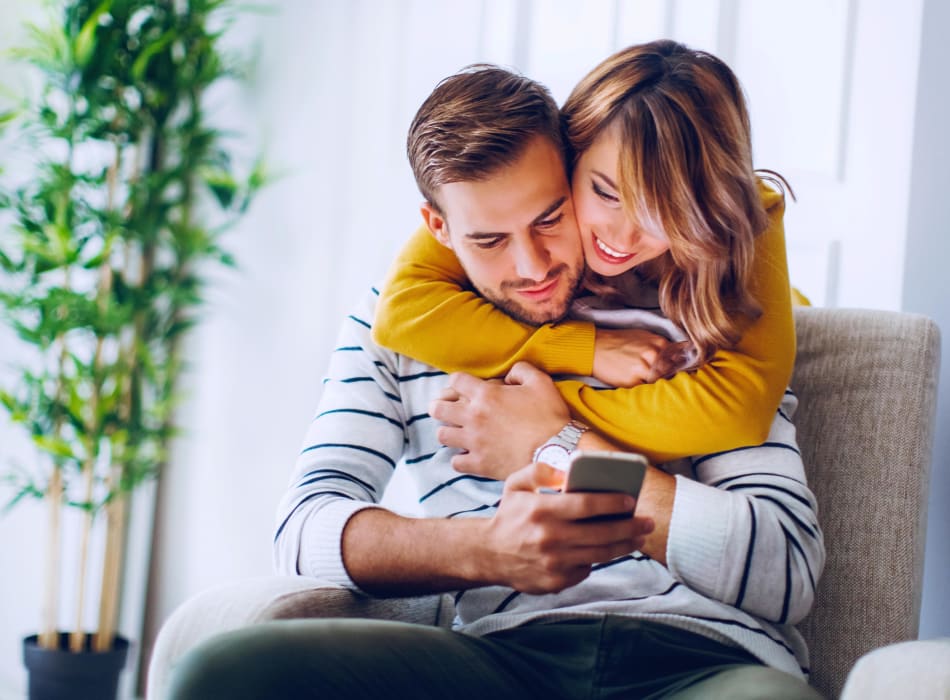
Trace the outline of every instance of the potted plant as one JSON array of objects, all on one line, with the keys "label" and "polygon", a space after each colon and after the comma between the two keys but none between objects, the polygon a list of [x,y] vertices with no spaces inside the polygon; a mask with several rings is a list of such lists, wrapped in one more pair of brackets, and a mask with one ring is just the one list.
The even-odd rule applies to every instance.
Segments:
[{"label": "potted plant", "polygon": [[[158,475],[174,432],[173,416],[183,334],[195,323],[204,281],[213,267],[234,263],[219,245],[221,234],[240,217],[264,179],[258,163],[241,179],[233,173],[225,134],[208,125],[203,98],[208,88],[237,74],[222,56],[219,40],[238,12],[224,0],[61,0],[48,27],[30,26],[30,45],[15,55],[40,75],[40,93],[0,116],[8,128],[8,165],[0,183],[0,312],[29,350],[29,363],[17,369],[17,381],[0,389],[0,401],[12,421],[26,430],[38,456],[35,468],[7,471],[17,500],[34,496],[48,503],[47,567],[43,617],[40,633],[23,641],[32,697],[113,697],[129,643],[116,635],[128,497],[137,486]],[[80,509],[83,522],[73,586],[61,591],[61,514],[68,508]],[[97,576],[86,571],[91,536],[104,529],[103,569]],[[75,596],[76,623],[64,632],[58,618],[61,596]],[[97,630],[83,629],[84,609],[91,601],[99,606]],[[98,595],[84,584],[88,580],[100,582]],[[106,527],[92,528],[97,518],[105,518]]]}]

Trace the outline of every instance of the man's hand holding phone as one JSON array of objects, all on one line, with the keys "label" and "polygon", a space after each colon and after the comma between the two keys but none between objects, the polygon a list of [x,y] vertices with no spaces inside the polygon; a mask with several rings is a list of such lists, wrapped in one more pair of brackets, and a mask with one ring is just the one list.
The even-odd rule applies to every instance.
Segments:
[{"label": "man's hand holding phone", "polygon": [[499,574],[493,579],[526,593],[542,594],[560,591],[585,579],[594,564],[608,561],[640,549],[654,526],[652,519],[632,516],[636,496],[617,490],[565,490],[561,493],[550,493],[555,489],[563,489],[567,484],[567,474],[544,463],[533,463],[512,474],[506,481],[503,495],[497,511],[491,519],[485,542],[488,567]]}]

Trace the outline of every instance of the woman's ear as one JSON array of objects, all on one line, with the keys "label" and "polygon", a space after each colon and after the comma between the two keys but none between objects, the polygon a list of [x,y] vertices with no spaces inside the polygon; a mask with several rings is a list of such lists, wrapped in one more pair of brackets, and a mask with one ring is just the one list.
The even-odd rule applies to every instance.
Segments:
[{"label": "woman's ear", "polygon": [[448,248],[452,249],[451,241],[448,234],[447,225],[445,218],[434,205],[427,201],[422,203],[420,209],[424,222],[429,230],[439,243]]}]

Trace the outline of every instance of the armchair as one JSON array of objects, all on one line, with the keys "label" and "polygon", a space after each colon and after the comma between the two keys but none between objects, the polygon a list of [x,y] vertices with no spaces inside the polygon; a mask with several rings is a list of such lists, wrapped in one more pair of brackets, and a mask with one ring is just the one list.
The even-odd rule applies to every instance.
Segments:
[{"label": "armchair", "polygon": [[[810,484],[817,496],[828,555],[813,611],[800,627],[811,648],[811,683],[826,696],[853,700],[877,697],[914,697],[914,688],[929,688],[921,697],[950,696],[950,641],[906,642],[917,637],[922,584],[926,500],[933,438],[939,357],[939,332],[933,321],[918,315],[880,311],[796,308],[798,351],[792,385],[801,403],[795,420]],[[450,625],[453,612],[444,596],[378,600],[323,586],[318,581],[292,577],[272,577],[233,584],[198,595],[182,605],[164,624],[156,643],[149,670],[148,698],[162,699],[169,670],[184,652],[213,634],[271,619],[352,616],[406,620],[426,624]],[[878,673],[884,663],[887,684]],[[901,669],[912,676],[901,681]]]}]

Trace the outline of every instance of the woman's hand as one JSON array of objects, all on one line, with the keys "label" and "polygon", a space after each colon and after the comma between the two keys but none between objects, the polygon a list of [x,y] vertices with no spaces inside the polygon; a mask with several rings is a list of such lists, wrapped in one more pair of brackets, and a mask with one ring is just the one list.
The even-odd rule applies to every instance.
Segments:
[{"label": "woman's hand", "polygon": [[654,377],[653,370],[659,354],[670,342],[662,336],[642,329],[609,329],[597,327],[596,332],[592,374],[596,379],[612,387],[632,387],[639,384],[652,381]]},{"label": "woman's hand", "polygon": [[510,370],[503,383],[497,380],[481,380],[464,373],[453,374],[441,397],[430,404],[430,416],[446,424],[439,428],[437,435],[442,444],[466,451],[452,459],[452,466],[458,471],[503,480],[520,468],[531,462],[534,451],[548,439],[559,432],[570,419],[568,408],[549,376],[527,363],[519,362]]}]

